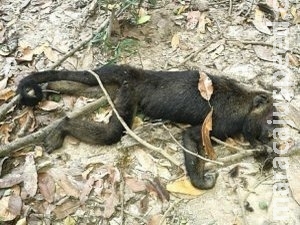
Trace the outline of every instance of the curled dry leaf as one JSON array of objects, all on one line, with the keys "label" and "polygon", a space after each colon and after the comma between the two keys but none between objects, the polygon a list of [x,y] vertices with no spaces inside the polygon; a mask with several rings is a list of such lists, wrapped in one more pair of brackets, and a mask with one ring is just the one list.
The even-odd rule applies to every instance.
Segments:
[{"label": "curled dry leaf", "polygon": [[269,28],[267,27],[266,23],[265,16],[264,12],[263,12],[257,8],[256,7],[255,13],[255,17],[253,21],[253,24],[257,30],[261,32],[266,34],[271,35],[271,32]]},{"label": "curled dry leaf", "polygon": [[167,184],[166,189],[170,192],[183,194],[188,195],[198,196],[203,194],[206,192],[203,190],[197,189],[194,187],[193,187],[191,183],[187,177],[183,177],[171,183]]},{"label": "curled dry leaf", "polygon": [[199,76],[198,89],[200,91],[200,95],[205,99],[209,101],[213,92],[213,85],[211,79],[203,72],[199,72],[200,78]]},{"label": "curled dry leaf", "polygon": [[44,101],[39,104],[39,108],[45,111],[53,111],[59,108],[60,106],[60,104],[56,102],[52,101],[51,101],[45,100],[47,101]]},{"label": "curled dry leaf", "polygon": [[212,119],[213,109],[211,109],[211,110],[206,117],[202,125],[201,132],[204,149],[206,153],[207,154],[209,159],[215,160],[216,158],[216,154],[213,148],[210,137],[210,132],[212,129]]}]

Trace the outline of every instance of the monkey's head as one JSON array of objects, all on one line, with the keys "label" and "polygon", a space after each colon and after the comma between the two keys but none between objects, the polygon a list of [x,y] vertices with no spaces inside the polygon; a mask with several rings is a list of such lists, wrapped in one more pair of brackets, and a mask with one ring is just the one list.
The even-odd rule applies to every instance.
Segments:
[{"label": "monkey's head", "polygon": [[256,93],[252,99],[252,105],[251,109],[249,113],[246,117],[243,126],[243,134],[245,138],[249,141],[251,145],[256,145],[259,141],[259,143],[266,144],[270,142],[272,138],[273,129],[277,126],[273,124],[273,120],[278,118],[272,115],[277,110],[273,105],[273,100],[271,95],[263,92],[258,92],[260,93]]}]

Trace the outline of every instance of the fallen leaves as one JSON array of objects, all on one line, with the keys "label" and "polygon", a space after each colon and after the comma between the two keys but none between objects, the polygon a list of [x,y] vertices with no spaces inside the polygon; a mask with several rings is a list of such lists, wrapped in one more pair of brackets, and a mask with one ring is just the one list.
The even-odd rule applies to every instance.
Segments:
[{"label": "fallen leaves", "polygon": [[206,192],[203,190],[197,189],[194,187],[193,187],[191,183],[187,177],[186,177],[179,179],[175,181],[172,183],[167,184],[166,189],[170,192],[183,194],[187,195],[198,196],[203,194]]},{"label": "fallen leaves", "polygon": [[213,87],[211,79],[203,72],[199,72],[200,78],[199,76],[198,89],[200,91],[200,95],[206,100],[209,101],[213,92]]}]

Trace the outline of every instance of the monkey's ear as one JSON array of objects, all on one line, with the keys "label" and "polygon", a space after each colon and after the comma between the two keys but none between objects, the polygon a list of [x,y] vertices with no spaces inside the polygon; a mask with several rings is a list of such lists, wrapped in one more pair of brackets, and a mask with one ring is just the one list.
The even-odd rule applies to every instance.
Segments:
[{"label": "monkey's ear", "polygon": [[260,95],[256,95],[253,99],[253,107],[255,107],[256,108],[266,104],[269,102],[269,99],[267,95],[265,94],[258,94]]}]

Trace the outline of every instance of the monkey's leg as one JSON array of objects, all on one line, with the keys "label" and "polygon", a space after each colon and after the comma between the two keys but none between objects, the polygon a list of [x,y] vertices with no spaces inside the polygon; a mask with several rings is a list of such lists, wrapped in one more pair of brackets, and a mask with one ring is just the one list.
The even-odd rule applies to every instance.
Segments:
[{"label": "monkey's leg", "polygon": [[[185,151],[184,150],[185,162],[185,166],[189,177],[193,186],[200,189],[210,189],[214,187],[216,182],[217,176],[217,174],[209,173],[205,174],[205,161],[204,161],[193,155]],[[184,147],[193,152],[202,156],[206,156],[204,150],[202,146],[202,140],[200,130],[200,126],[195,126],[190,128],[189,128],[183,132],[183,143]]]},{"label": "monkey's leg", "polygon": [[[113,144],[119,141],[123,134],[124,129],[122,125],[118,119],[115,113],[113,113],[108,124],[87,121],[79,119],[71,119],[67,118],[60,124],[58,128],[51,133],[46,139],[45,147],[48,152],[53,150],[62,146],[64,137],[67,135],[70,135],[75,137],[82,141],[92,144],[108,145]],[[128,126],[131,126],[136,109],[136,102],[133,89],[127,82],[124,82],[116,94],[116,98],[114,102],[117,110],[119,114],[124,120]]]}]

